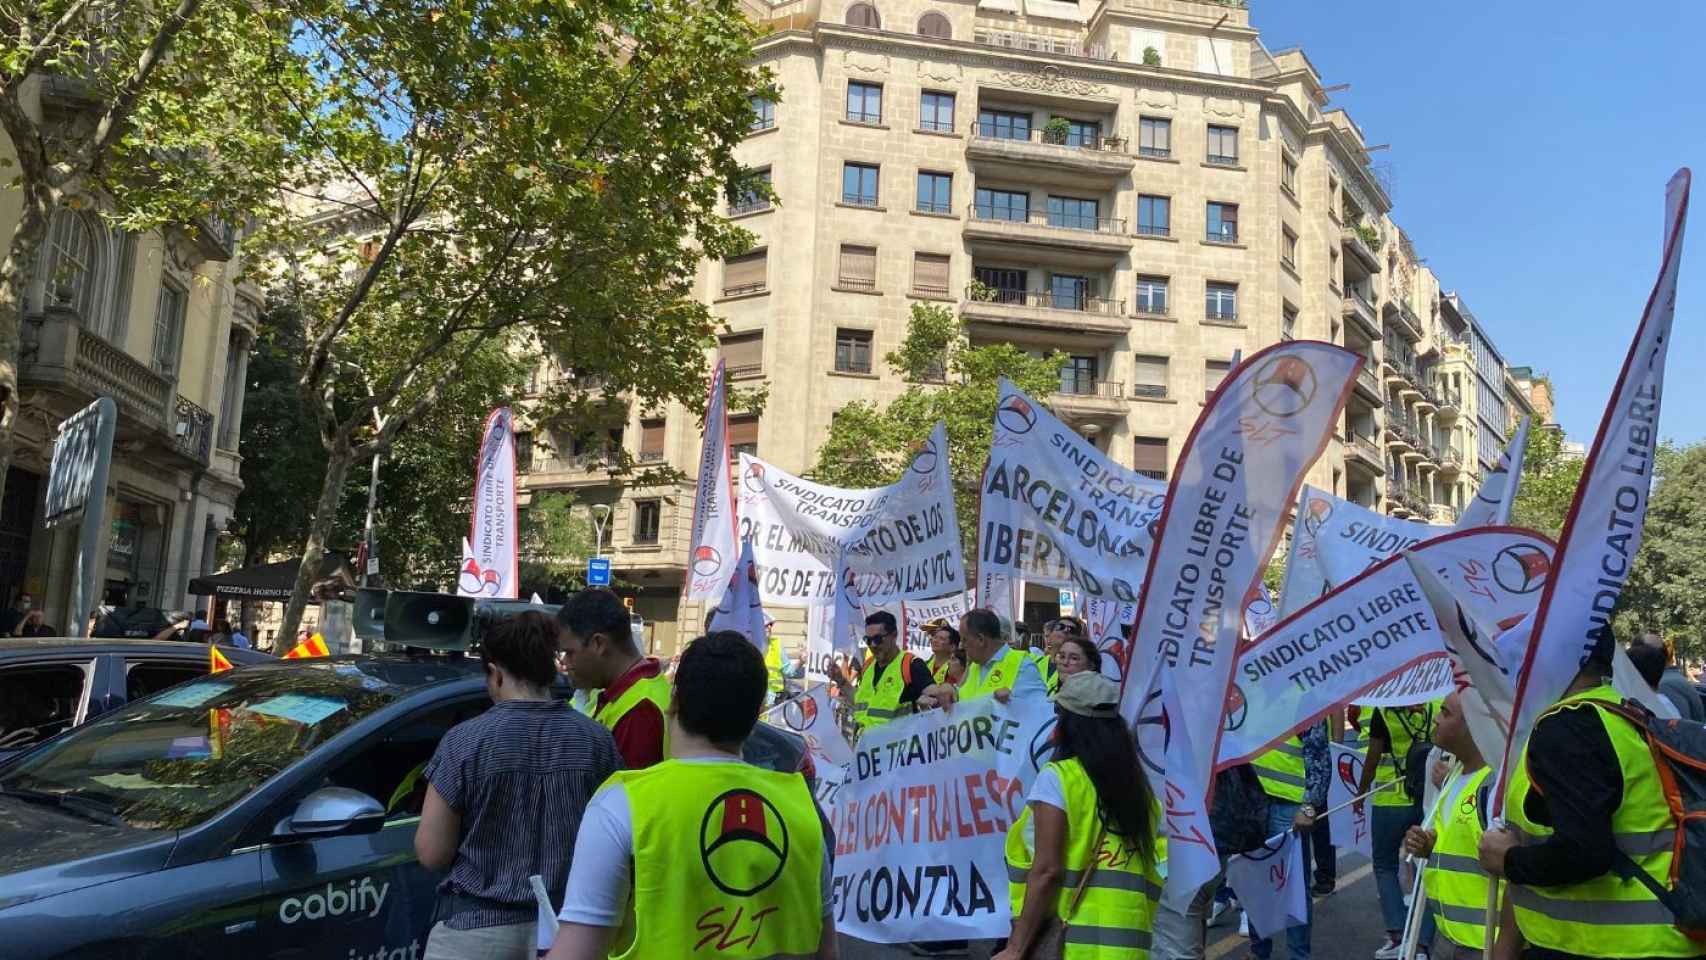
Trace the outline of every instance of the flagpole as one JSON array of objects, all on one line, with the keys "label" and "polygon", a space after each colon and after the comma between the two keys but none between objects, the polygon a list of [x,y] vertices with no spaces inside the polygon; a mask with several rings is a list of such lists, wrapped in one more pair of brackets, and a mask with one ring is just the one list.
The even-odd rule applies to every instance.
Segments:
[{"label": "flagpole", "polygon": [[1342,802],[1338,805],[1318,814],[1315,819],[1318,821],[1383,791],[1397,786],[1404,781],[1394,780],[1375,787],[1367,792]]},{"label": "flagpole", "polygon": [[1423,874],[1427,867],[1427,860],[1423,858],[1413,858],[1416,868],[1411,890],[1411,895],[1401,949],[1402,960],[1415,960],[1419,947],[1419,934],[1426,912],[1426,901],[1423,891]]}]

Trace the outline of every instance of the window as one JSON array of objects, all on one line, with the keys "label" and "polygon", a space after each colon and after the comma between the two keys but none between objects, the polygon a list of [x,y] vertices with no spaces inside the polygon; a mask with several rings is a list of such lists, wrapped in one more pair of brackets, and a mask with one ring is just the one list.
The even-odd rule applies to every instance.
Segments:
[{"label": "window", "polygon": [[1282,339],[1290,340],[1295,338],[1295,330],[1298,313],[1297,309],[1289,304],[1283,304],[1282,309]]},{"label": "window", "polygon": [[1236,243],[1238,239],[1238,205],[1220,202],[1208,202],[1207,207],[1207,238],[1210,242],[1227,243]]},{"label": "window", "polygon": [[1071,355],[1060,370],[1060,393],[1071,395],[1095,395],[1098,377],[1099,358],[1094,355]]},{"label": "window", "polygon": [[1098,121],[1069,120],[1065,141],[1066,146],[1095,148],[1099,146],[1101,141],[1101,126]]},{"label": "window", "polygon": [[913,289],[918,293],[944,297],[949,294],[949,279],[950,257],[946,255],[925,253],[916,253],[914,259]]},{"label": "window", "polygon": [[633,543],[647,545],[658,544],[661,524],[661,500],[637,500],[634,505]]},{"label": "window", "polygon": [[248,349],[248,335],[233,327],[227,343],[227,353],[218,423],[217,443],[220,449],[236,450],[240,440],[240,427],[239,412],[245,392],[244,373],[246,366],[244,359]]},{"label": "window", "polygon": [[839,268],[836,286],[850,289],[864,291],[876,289],[877,248],[868,246],[843,244],[840,249]]},{"label": "window", "polygon": [[1207,159],[1209,163],[1223,165],[1238,165],[1238,128],[1214,125],[1209,125],[1208,130],[1208,144]]},{"label": "window", "polygon": [[997,110],[981,110],[979,114],[978,136],[999,139],[1029,140],[1031,135],[1031,116],[1027,113]]},{"label": "window", "polygon": [[729,211],[731,215],[735,215],[766,210],[772,206],[766,189],[771,185],[772,174],[770,168],[752,171],[749,179],[731,192]]},{"label": "window", "polygon": [[1144,437],[1134,437],[1134,469],[1138,474],[1154,480],[1166,480],[1168,464],[1168,442],[1166,438]]},{"label": "window", "polygon": [[1024,192],[979,188],[975,190],[974,201],[975,214],[978,219],[1023,222],[1027,221],[1029,216],[1029,194]]},{"label": "window", "polygon": [[978,267],[974,271],[976,281],[994,291],[993,298],[994,302],[1007,303],[1023,303],[1027,301],[1028,276],[1025,270],[998,268]]},{"label": "window", "polygon": [[936,12],[930,12],[923,15],[918,22],[917,31],[918,35],[941,39],[951,39],[952,33],[950,23],[944,15]]},{"label": "window", "polygon": [[922,171],[918,174],[916,208],[920,212],[947,214],[952,212],[952,178],[950,174]]},{"label": "window", "polygon": [[954,128],[955,96],[949,93],[927,92],[922,94],[920,108],[920,129],[938,132],[951,132]]},{"label": "window", "polygon": [[1329,175],[1328,212],[1335,220],[1340,219],[1340,182],[1336,176]]},{"label": "window", "polygon": [[738,463],[739,454],[744,453],[750,456],[756,456],[758,448],[758,437],[759,419],[757,415],[745,414],[728,416],[729,440],[731,462]]},{"label": "window", "polygon": [[208,670],[205,664],[164,661],[151,662],[126,662],[126,686],[127,700],[132,701],[147,697],[181,683],[208,675]]},{"label": "window", "polygon": [[1136,308],[1138,312],[1153,315],[1166,315],[1168,311],[1168,278],[1139,276],[1136,285]]},{"label": "window", "polygon": [[1296,188],[1296,180],[1298,168],[1295,160],[1288,154],[1282,154],[1282,167],[1281,186],[1286,192],[1295,196]]},{"label": "window", "polygon": [[842,202],[847,205],[864,206],[877,206],[878,200],[879,166],[849,162],[844,165]]},{"label": "window", "polygon": [[767,263],[767,250],[760,250],[729,258],[724,263],[723,296],[736,296],[760,292],[766,289]]},{"label": "window", "polygon": [[1097,200],[1055,196],[1051,195],[1048,199],[1048,222],[1050,226],[1084,230],[1097,230],[1099,223],[1099,206]]},{"label": "window", "polygon": [[1329,250],[1330,267],[1329,270],[1329,284],[1337,288],[1342,286],[1339,267],[1339,253],[1336,242]]},{"label": "window", "polygon": [[1205,364],[1205,403],[1209,400],[1230,371],[1232,365],[1227,361],[1207,360]]},{"label": "window", "polygon": [[640,446],[638,459],[643,462],[654,462],[664,460],[666,422],[664,418],[642,420],[640,424],[641,430]]},{"label": "window", "polygon": [[[0,701],[10,708],[0,719],[0,742],[9,750],[19,750],[44,740],[75,725],[83,700],[84,689],[88,676],[83,666],[72,664],[13,666],[0,670]],[[93,659],[85,661],[92,670]]]},{"label": "window", "polygon": [[161,285],[157,301],[153,347],[153,360],[156,371],[168,375],[176,371],[179,360],[180,345],[188,294],[168,281]]},{"label": "window", "polygon": [[1095,294],[1092,278],[1077,275],[1051,274],[1050,281],[1051,306],[1056,309],[1077,310],[1081,311],[1089,309],[1091,300]]},{"label": "window", "polygon": [[1162,196],[1140,195],[1138,210],[1138,234],[1143,236],[1166,237],[1170,235],[1170,198]]},{"label": "window", "polygon": [[1297,253],[1298,237],[1288,228],[1282,226],[1282,251],[1281,255],[1282,263],[1288,267],[1295,269],[1297,264]]},{"label": "window", "polygon": [[52,216],[42,267],[45,284],[44,303],[63,306],[74,310],[85,327],[96,319],[92,316],[96,290],[96,233],[88,219],[78,212],[62,208]]},{"label": "window", "polygon": [[1169,361],[1167,357],[1139,355],[1134,357],[1134,386],[1133,395],[1140,398],[1163,399],[1167,397],[1169,392]]},{"label": "window", "polygon": [[519,431],[514,434],[515,440],[517,469],[523,472],[529,472],[533,470],[533,462],[535,446],[534,437],[532,431]]},{"label": "window", "polygon": [[873,334],[870,330],[837,329],[834,368],[837,372],[868,374],[872,371],[871,355]]},{"label": "window", "polygon": [[776,122],[775,114],[776,102],[761,95],[755,95],[749,98],[749,102],[753,115],[749,125],[749,131],[767,130],[774,127]]},{"label": "window", "polygon": [[846,118],[850,122],[869,124],[880,124],[882,120],[882,86],[859,82],[849,82],[847,87]]},{"label": "window", "polygon": [[848,8],[846,19],[847,25],[875,29],[881,29],[880,17],[875,7],[867,3],[860,2],[854,4]]},{"label": "window", "polygon": [[727,336],[723,338],[720,344],[719,354],[726,366],[727,376],[732,379],[762,375],[763,333],[751,333]]},{"label": "window", "polygon": [[1141,156],[1161,158],[1171,157],[1171,120],[1163,118],[1144,117],[1140,118],[1140,135],[1139,152]]},{"label": "window", "polygon": [[1223,322],[1235,322],[1237,318],[1237,284],[1209,282],[1206,288],[1206,315],[1209,320]]}]

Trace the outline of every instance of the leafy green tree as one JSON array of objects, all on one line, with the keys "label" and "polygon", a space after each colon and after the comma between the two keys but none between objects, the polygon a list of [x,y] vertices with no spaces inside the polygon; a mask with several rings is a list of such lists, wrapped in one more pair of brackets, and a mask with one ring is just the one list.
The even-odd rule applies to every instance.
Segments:
[{"label": "leafy green tree", "polygon": [[1619,604],[1616,626],[1619,637],[1628,640],[1650,632],[1674,641],[1679,656],[1697,659],[1706,653],[1706,442],[1678,448],[1668,443],[1660,447],[1655,462],[1655,487],[1650,500],[1641,546]]},{"label": "leafy green tree", "polygon": [[256,342],[249,361],[245,405],[249,413],[241,422],[242,477],[244,488],[238,498],[228,530],[242,542],[244,566],[270,561],[278,552],[292,548],[311,517],[326,459],[312,412],[302,399],[297,384],[304,341],[300,321],[291,311],[267,311],[259,320]]},{"label": "leafy green tree", "polygon": [[[751,123],[750,95],[770,90],[767,75],[749,66],[756,31],[733,0],[590,0],[562,6],[505,0],[461,0],[427,10],[402,0],[348,0],[325,11],[299,11],[291,48],[308,51],[315,83],[295,102],[289,121],[299,131],[298,174],[283,186],[268,241],[277,255],[273,292],[302,315],[307,334],[299,387],[312,404],[328,463],[281,634],[295,631],[352,466],[389,450],[401,435],[441,406],[469,364],[487,346],[522,330],[547,351],[572,358],[577,373],[602,375],[602,389],[565,388],[557,402],[566,409],[623,393],[640,403],[677,400],[697,410],[703,402],[704,351],[713,341],[715,322],[691,294],[699,262],[743,252],[751,238],[720,215],[727,190],[752,180],[733,155]],[[347,397],[337,370],[358,369],[365,393]]]},{"label": "leafy green tree", "polygon": [[535,592],[547,598],[554,590],[573,590],[585,586],[586,560],[598,552],[596,529],[587,507],[579,504],[573,494],[568,492],[536,493],[524,516],[520,530],[522,538],[521,584],[523,597]]},{"label": "leafy green tree", "polygon": [[838,410],[810,474],[816,481],[865,488],[895,482],[915,448],[926,439],[937,421],[945,421],[957,515],[967,556],[975,556],[979,488],[993,435],[993,417],[999,397],[999,380],[1003,375],[1032,397],[1045,399],[1058,389],[1066,355],[1056,352],[1040,358],[1011,343],[970,344],[962,322],[952,310],[933,304],[913,305],[907,335],[899,349],[886,355],[885,361],[908,385],[902,394],[882,408],[870,402],[853,402]]},{"label": "leafy green tree", "polygon": [[95,211],[116,226],[133,231],[164,228],[193,236],[246,218],[274,188],[286,163],[287,124],[275,122],[283,110],[284,91],[301,81],[304,65],[285,43],[291,14],[282,7],[231,0],[170,0],[164,4],[113,0],[0,0],[0,126],[16,159],[0,158],[0,168],[11,168],[6,185],[17,192],[22,204],[0,260],[0,484],[12,458],[20,335],[24,306],[54,214],[65,208]]},{"label": "leafy green tree", "polygon": [[1578,458],[1565,456],[1562,451],[1563,433],[1557,429],[1535,428],[1530,431],[1527,452],[1512,513],[1512,521],[1515,525],[1535,530],[1556,538],[1559,534],[1581,478],[1584,461]]}]

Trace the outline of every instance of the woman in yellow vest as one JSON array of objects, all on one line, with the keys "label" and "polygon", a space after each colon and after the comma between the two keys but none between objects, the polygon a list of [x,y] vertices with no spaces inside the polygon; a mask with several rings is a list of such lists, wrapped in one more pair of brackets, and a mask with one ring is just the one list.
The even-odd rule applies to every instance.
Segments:
[{"label": "woman in yellow vest", "polygon": [[[1408,912],[1405,900],[1405,888],[1400,876],[1399,854],[1407,831],[1422,821],[1421,796],[1411,797],[1404,786],[1412,745],[1432,741],[1436,703],[1374,710],[1370,727],[1368,753],[1357,795],[1366,794],[1372,786],[1387,786],[1373,796],[1374,811],[1370,818],[1372,835],[1372,858],[1378,898],[1386,931],[1385,943],[1373,954],[1375,960],[1396,960],[1400,955],[1400,937]],[[1431,942],[1435,931],[1431,914],[1423,920],[1420,943]]]},{"label": "woman in yellow vest", "polygon": [[964,676],[964,665],[959,661],[960,632],[945,621],[934,621],[924,626],[930,639],[931,653],[928,665],[934,684],[955,684]]},{"label": "woman in yellow vest", "polygon": [[1163,880],[1156,866],[1164,857],[1158,805],[1140,768],[1132,762],[1137,747],[1118,711],[1119,685],[1096,673],[1083,671],[1066,677],[1055,700],[1057,719],[1054,756],[1033,785],[1025,810],[1008,832],[1006,853],[1013,924],[1008,944],[992,960],[1025,960],[1040,945],[1049,950],[1059,942],[1062,960],[1145,960],[1149,954],[1152,923]]},{"label": "woman in yellow vest", "polygon": [[1439,746],[1457,758],[1462,770],[1444,785],[1427,825],[1410,828],[1404,840],[1405,852],[1427,860],[1423,874],[1425,893],[1438,930],[1465,952],[1481,953],[1487,943],[1485,919],[1490,880],[1478,861],[1478,848],[1488,815],[1487,797],[1489,769],[1469,732],[1458,693],[1446,696],[1436,715],[1435,737]]}]

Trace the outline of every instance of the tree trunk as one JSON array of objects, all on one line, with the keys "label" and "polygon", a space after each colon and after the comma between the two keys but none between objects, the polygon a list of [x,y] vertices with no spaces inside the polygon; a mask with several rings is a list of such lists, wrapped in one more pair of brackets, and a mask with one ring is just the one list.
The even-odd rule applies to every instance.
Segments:
[{"label": "tree trunk", "polygon": [[26,175],[24,202],[4,259],[0,264],[0,494],[3,494],[14,447],[13,436],[19,408],[18,387],[21,338],[26,293],[35,268],[38,252],[46,238],[53,200],[51,190],[38,182],[31,190],[31,178]]},{"label": "tree trunk", "polygon": [[284,614],[277,640],[280,649],[286,649],[295,642],[303,612],[307,604],[325,552],[326,542],[335,524],[337,511],[347,476],[354,461],[353,451],[345,444],[329,454],[322,490],[306,542],[293,590]]}]

